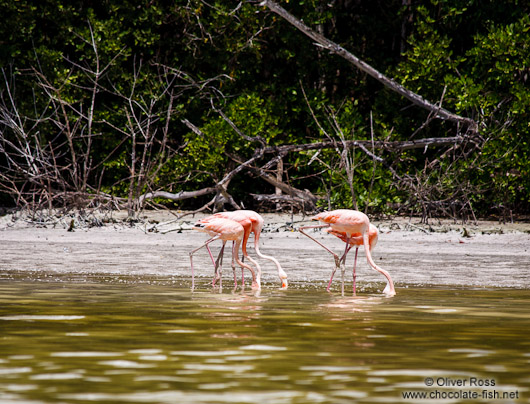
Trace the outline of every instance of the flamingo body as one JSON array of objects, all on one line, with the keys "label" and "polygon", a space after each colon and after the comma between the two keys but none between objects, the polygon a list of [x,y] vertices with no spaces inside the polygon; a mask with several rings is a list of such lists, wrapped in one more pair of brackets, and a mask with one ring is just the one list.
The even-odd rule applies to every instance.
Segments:
[{"label": "flamingo body", "polygon": [[[224,212],[220,212],[213,215],[210,217],[219,217],[233,220],[241,224],[244,228],[244,232],[242,244],[242,249],[244,256],[248,257],[253,262],[248,255],[246,247],[250,234],[254,232],[254,248],[257,255],[261,258],[266,259],[272,262],[276,265],[278,271],[278,275],[284,289],[288,287],[287,275],[276,258],[262,254],[259,248],[259,240],[264,224],[264,220],[262,216],[256,212],[251,210],[236,210],[238,211]],[[261,269],[257,263],[256,264],[261,274]]]},{"label": "flamingo body", "polygon": [[[328,228],[327,232],[339,238],[344,242],[348,242],[349,245],[358,247],[363,245],[363,238],[361,233],[352,233],[348,241],[348,235],[344,232],[340,232],[331,228]],[[371,252],[376,245],[378,240],[379,231],[374,225],[370,223],[369,228],[369,246]]]},{"label": "flamingo body", "polygon": [[332,210],[334,211],[323,212],[315,216],[311,217],[311,220],[315,220],[323,222],[330,225],[331,229],[341,233],[349,234],[358,233],[362,234],[365,229],[369,228],[370,223],[368,218],[364,213],[357,211],[345,209]]},{"label": "flamingo body", "polygon": [[213,237],[219,235],[219,239],[227,241],[232,241],[241,240],[244,234],[244,227],[239,223],[232,220],[228,220],[219,218],[208,218],[197,222],[194,226],[194,229],[208,234]]}]

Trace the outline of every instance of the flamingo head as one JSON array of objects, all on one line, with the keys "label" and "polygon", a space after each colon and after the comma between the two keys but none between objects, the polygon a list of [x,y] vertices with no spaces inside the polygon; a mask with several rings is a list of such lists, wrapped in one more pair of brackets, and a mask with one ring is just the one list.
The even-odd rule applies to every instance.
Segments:
[{"label": "flamingo head", "polygon": [[396,292],[393,285],[389,281],[383,291],[383,295],[384,294],[388,297],[392,297],[396,295]]},{"label": "flamingo head", "polygon": [[283,269],[278,263],[278,273],[281,283],[282,284],[281,289],[287,289],[288,287],[287,275]]},{"label": "flamingo head", "polygon": [[258,272],[256,275],[255,280],[253,280],[251,287],[254,290],[261,290],[261,275],[259,271]]}]

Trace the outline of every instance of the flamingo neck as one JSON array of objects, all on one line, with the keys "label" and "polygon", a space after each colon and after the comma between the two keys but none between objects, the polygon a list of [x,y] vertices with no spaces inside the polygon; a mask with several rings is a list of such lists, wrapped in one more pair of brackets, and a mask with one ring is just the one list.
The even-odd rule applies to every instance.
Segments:
[{"label": "flamingo neck", "polygon": [[262,258],[268,260],[272,262],[276,265],[278,272],[280,275],[280,277],[285,276],[286,278],[286,275],[280,264],[278,260],[271,256],[263,255],[259,249],[259,236],[255,238],[254,243],[254,247],[257,255]]},{"label": "flamingo neck", "polygon": [[369,263],[374,269],[382,274],[387,280],[387,285],[383,291],[386,295],[393,296],[396,294],[393,282],[391,277],[389,273],[376,265],[372,258],[369,246],[369,240],[368,231],[363,234],[363,242],[367,259]]},{"label": "flamingo neck", "polygon": [[[247,269],[251,272],[253,280],[253,288],[261,289],[261,271],[259,265],[257,267],[258,269],[257,274],[251,266],[244,263],[240,260],[239,255],[239,249],[241,242],[241,240],[237,240],[234,246],[235,261],[243,268]],[[252,262],[253,260],[248,257],[251,261]]]}]

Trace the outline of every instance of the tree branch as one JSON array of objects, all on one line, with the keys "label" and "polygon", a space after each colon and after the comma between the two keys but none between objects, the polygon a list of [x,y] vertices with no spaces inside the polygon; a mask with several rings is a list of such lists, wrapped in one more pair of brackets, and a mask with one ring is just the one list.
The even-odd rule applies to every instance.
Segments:
[{"label": "tree branch", "polygon": [[242,167],[244,163],[246,167],[253,172],[261,178],[275,187],[281,189],[285,193],[294,197],[298,198],[302,201],[305,206],[306,210],[310,211],[315,209],[316,205],[317,199],[311,192],[295,188],[283,182],[277,180],[275,176],[273,176],[266,172],[263,168],[250,166],[249,161],[242,163],[239,157],[235,155],[226,153],[230,158],[240,164],[242,164],[238,167]]},{"label": "tree branch", "polygon": [[[415,140],[403,141],[382,141],[362,140],[346,140],[342,143],[346,148],[359,147],[368,147],[376,149],[381,149],[395,151],[403,151],[413,149],[424,149],[431,146],[436,147],[448,146],[461,143],[467,138],[462,136],[454,136],[456,137],[438,138],[427,138]],[[283,145],[265,148],[264,153],[266,154],[270,153],[283,154],[294,152],[313,150],[332,149],[336,148],[337,144],[335,141],[326,141],[304,144]]]},{"label": "tree branch", "polygon": [[160,191],[150,192],[140,196],[138,200],[139,205],[142,205],[146,199],[161,198],[169,199],[175,201],[187,199],[201,196],[217,192],[217,187],[208,187],[195,191],[181,191],[177,193],[172,193],[164,191]]},{"label": "tree branch", "polygon": [[341,56],[359,69],[377,80],[387,87],[409,100],[414,104],[434,113],[437,118],[465,125],[470,128],[473,132],[477,132],[478,126],[477,122],[469,118],[462,117],[428,101],[419,95],[409,90],[358,58],[344,48],[314,31],[279,5],[273,1],[265,0],[260,3],[261,6],[265,6],[283,18],[313,40],[317,42],[317,45],[333,53]]}]

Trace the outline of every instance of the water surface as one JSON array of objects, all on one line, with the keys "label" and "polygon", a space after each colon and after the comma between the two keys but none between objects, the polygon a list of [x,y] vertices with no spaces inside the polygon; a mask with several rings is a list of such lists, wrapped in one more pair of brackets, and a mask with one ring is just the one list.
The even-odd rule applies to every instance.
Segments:
[{"label": "water surface", "polygon": [[[480,402],[528,403],[530,380],[530,291],[517,289],[415,288],[397,287],[397,297],[386,298],[368,285],[361,285],[358,297],[341,297],[337,290],[327,294],[324,284],[293,283],[287,291],[275,290],[276,284],[266,284],[258,297],[249,291],[212,290],[206,279],[201,279],[195,292],[191,293],[189,279],[171,278],[137,278],[97,276],[62,279],[40,274],[38,280],[26,273],[3,275],[0,281],[0,403],[269,403]],[[409,393],[429,394],[426,399],[412,398]],[[471,401],[465,395],[478,394]]]}]

